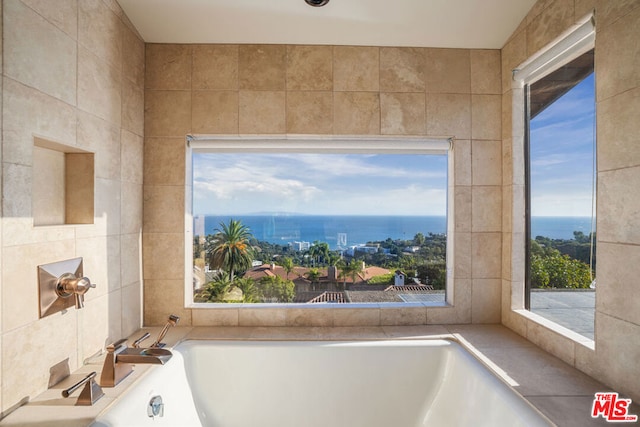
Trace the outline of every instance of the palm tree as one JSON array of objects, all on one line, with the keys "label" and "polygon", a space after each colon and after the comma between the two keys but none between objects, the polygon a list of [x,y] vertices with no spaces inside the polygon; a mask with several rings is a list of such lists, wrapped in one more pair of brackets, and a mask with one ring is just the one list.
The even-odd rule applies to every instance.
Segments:
[{"label": "palm tree", "polygon": [[318,268],[310,268],[309,271],[305,273],[306,278],[311,281],[312,289],[315,290],[316,286],[317,283],[320,276],[320,272],[319,272]]},{"label": "palm tree", "polygon": [[212,251],[211,264],[214,268],[221,268],[227,271],[232,282],[234,279],[234,273],[239,270],[245,270],[250,267],[253,257],[253,252],[248,242],[252,236],[248,227],[243,225],[240,221],[230,219],[228,225],[221,222],[220,229],[216,229],[217,233],[214,239],[214,247]]},{"label": "palm tree", "polygon": [[283,267],[283,268],[286,272],[286,279],[289,280],[289,275],[293,270],[294,266],[293,261],[290,257],[285,257],[280,260],[279,265]]},{"label": "palm tree", "polygon": [[309,254],[314,261],[314,266],[320,263],[320,260],[326,261],[329,254],[329,245],[325,242],[320,242],[316,240],[309,249]]}]

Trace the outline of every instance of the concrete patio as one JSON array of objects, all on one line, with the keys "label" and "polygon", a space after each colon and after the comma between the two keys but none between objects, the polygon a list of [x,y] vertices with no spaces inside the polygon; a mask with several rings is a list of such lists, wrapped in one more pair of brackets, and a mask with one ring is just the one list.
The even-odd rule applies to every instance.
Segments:
[{"label": "concrete patio", "polygon": [[593,340],[594,336],[595,290],[557,290],[537,289],[531,291],[531,311],[573,331]]}]

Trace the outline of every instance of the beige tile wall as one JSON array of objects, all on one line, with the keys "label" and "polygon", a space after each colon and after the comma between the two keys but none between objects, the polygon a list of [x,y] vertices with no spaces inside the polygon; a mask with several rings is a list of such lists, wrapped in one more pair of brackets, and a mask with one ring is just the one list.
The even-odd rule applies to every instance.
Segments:
[{"label": "beige tile wall", "polygon": [[[500,321],[501,299],[501,229],[500,213],[502,208],[501,79],[500,51],[491,50],[334,46],[267,45],[183,45],[147,44],[146,49],[144,203],[144,320],[147,325],[162,324],[170,312],[181,315],[185,324],[266,325],[314,325],[318,326],[444,323],[495,323]],[[455,177],[455,271],[453,308],[400,310],[396,309],[362,308],[311,311],[228,307],[221,309],[185,309],[184,304],[184,225],[183,212],[185,185],[184,156],[185,137],[187,133],[232,134],[425,135],[454,137]]]},{"label": "beige tile wall", "polygon": [[[640,363],[640,329],[638,279],[640,275],[640,234],[636,225],[640,216],[640,202],[636,189],[640,182],[640,121],[636,120],[640,112],[640,43],[640,2],[633,0],[618,1],[598,0],[539,0],[502,50],[503,110],[503,221],[502,322],[538,345],[635,400],[640,400]],[[595,351],[556,332],[547,325],[541,325],[511,310],[511,306],[521,306],[523,298],[522,285],[524,278],[524,249],[511,244],[515,241],[524,241],[520,234],[524,229],[522,153],[512,149],[515,140],[522,137],[522,123],[512,115],[512,102],[523,102],[514,98],[509,79],[512,69],[594,9],[596,21],[596,72],[598,175],[597,239],[598,263],[596,306]]]},{"label": "beige tile wall", "polygon": [[[141,326],[143,157],[144,103],[144,44],[115,2],[99,0],[7,0],[2,3],[3,48],[2,61],[2,146],[0,152],[2,195],[0,230],[0,412],[5,413],[23,399],[36,396],[47,388],[50,367],[64,361],[73,372],[88,357],[99,351],[109,342],[131,334]],[[34,227],[32,214],[33,152],[34,136],[95,152],[95,217],[92,225]],[[38,308],[37,265],[76,257],[84,257],[84,272],[98,286],[86,294],[84,310],[71,309],[39,320]]]}]

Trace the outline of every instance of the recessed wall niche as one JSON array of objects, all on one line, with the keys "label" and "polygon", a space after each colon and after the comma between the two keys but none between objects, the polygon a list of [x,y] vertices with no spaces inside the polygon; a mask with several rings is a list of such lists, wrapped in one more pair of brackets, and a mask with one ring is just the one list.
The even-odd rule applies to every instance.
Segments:
[{"label": "recessed wall niche", "polygon": [[41,138],[35,137],[33,152],[33,172],[32,209],[34,225],[39,226],[73,224],[92,224],[94,220],[94,154],[77,148]]}]

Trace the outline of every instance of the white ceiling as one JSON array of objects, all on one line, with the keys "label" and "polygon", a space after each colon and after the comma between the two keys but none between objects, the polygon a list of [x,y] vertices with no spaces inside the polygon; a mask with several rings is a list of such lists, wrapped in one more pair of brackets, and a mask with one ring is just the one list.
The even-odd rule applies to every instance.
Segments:
[{"label": "white ceiling", "polygon": [[234,43],[400,46],[467,48],[501,48],[537,0],[331,0],[328,5],[318,8],[309,6],[302,0],[117,0],[146,42],[159,43]]}]

